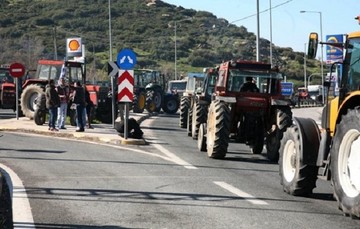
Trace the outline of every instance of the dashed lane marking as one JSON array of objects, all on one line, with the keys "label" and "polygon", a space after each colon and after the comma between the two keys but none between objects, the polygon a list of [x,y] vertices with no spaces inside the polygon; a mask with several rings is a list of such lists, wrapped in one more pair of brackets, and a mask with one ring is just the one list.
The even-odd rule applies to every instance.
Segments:
[{"label": "dashed lane marking", "polygon": [[188,169],[198,169],[198,168],[187,162],[177,156],[162,146],[158,144],[151,144],[160,151],[167,156],[167,160],[177,164],[183,166]]},{"label": "dashed lane marking", "polygon": [[238,196],[245,199],[245,200],[250,202],[251,203],[255,205],[268,205],[268,203],[264,201],[258,199],[250,194],[247,193],[225,182],[219,181],[214,181],[215,184]]}]

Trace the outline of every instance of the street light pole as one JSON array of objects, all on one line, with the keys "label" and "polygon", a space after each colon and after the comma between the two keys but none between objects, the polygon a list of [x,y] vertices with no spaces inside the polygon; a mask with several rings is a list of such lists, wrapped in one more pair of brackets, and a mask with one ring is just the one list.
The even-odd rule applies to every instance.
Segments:
[{"label": "street light pole", "polygon": [[175,36],[174,41],[175,39],[174,43],[175,47],[174,46],[175,50],[174,62],[175,76],[175,80],[177,80],[177,21],[175,21],[174,24],[174,34]]},{"label": "street light pole", "polygon": [[320,35],[321,51],[321,69],[320,69],[322,81],[322,87],[323,85],[322,94],[322,102],[324,105],[325,94],[324,81],[323,64],[323,46],[322,41],[323,43],[322,25],[322,12],[320,11],[300,11],[300,13],[318,13],[320,18]]},{"label": "street light pole", "polygon": [[304,86],[305,88],[307,83],[306,80],[306,63],[307,65],[306,60],[307,62],[306,55],[306,47],[307,43],[304,43]]},{"label": "street light pole", "polygon": [[[108,20],[109,32],[109,61],[111,62],[113,61],[112,44],[112,38],[111,13],[111,0],[108,0],[108,12],[109,16]],[[115,86],[116,84],[115,77],[111,77],[112,98],[112,113],[113,114],[115,113],[116,109],[116,103]],[[115,127],[115,117],[112,115],[112,125],[114,129]],[[127,127],[128,126],[125,126],[125,130]]]},{"label": "street light pole", "polygon": [[269,4],[270,20],[269,19],[270,23],[270,61],[271,67],[273,63],[272,56],[272,5],[271,0],[269,0]]},{"label": "street light pole", "polygon": [[257,28],[256,45],[256,61],[260,61],[260,47],[258,46],[260,46],[259,42],[260,44],[260,27],[259,10],[259,0],[257,0]]}]

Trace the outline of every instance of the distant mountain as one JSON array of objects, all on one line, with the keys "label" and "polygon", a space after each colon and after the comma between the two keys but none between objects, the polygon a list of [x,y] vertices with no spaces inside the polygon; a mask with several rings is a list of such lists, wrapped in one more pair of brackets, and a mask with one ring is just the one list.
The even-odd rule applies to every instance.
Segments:
[{"label": "distant mountain", "polygon": [[[124,48],[132,48],[138,55],[138,68],[158,68],[171,77],[174,73],[175,51],[175,29],[176,31],[176,52],[178,72],[199,71],[204,67],[213,66],[220,63],[224,60],[237,59],[256,60],[256,36],[244,27],[235,25],[206,11],[197,11],[168,4],[158,0],[112,0],[111,5],[111,35],[113,59],[115,59],[118,52]],[[63,59],[65,55],[65,39],[72,37],[81,37],[86,47],[86,54],[88,67],[94,78],[106,78],[107,61],[109,60],[109,8],[108,1],[102,0],[79,0],[75,1],[71,0],[33,0],[29,1],[19,0],[0,0],[0,38],[1,42],[0,51],[0,64],[10,63],[15,61],[24,63],[28,68],[35,68],[37,59],[42,58],[57,59]],[[294,51],[290,48],[282,48],[273,44],[273,63],[280,66],[283,72],[287,75],[287,80],[292,79],[301,83],[303,76],[304,53]],[[260,61],[269,62],[269,52],[270,42],[265,39],[260,39]],[[308,61],[307,66],[308,74],[316,72],[319,65],[318,61]]]}]

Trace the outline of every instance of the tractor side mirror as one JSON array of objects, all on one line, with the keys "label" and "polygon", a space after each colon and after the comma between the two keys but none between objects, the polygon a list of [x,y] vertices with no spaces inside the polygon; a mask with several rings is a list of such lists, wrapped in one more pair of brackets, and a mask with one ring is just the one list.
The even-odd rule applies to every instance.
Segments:
[{"label": "tractor side mirror", "polygon": [[310,33],[309,38],[308,47],[308,51],[307,55],[309,59],[314,59],[316,56],[318,44],[318,34],[314,32],[312,33]]}]

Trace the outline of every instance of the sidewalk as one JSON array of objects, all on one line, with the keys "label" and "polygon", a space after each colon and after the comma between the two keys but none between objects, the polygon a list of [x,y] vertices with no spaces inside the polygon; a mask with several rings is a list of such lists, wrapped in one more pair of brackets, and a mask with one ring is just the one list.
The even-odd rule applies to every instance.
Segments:
[{"label": "sidewalk", "polygon": [[[20,117],[19,119],[14,118],[8,119],[0,119],[0,131],[20,132],[27,133],[31,133],[49,136],[59,137],[82,140],[95,142],[99,142],[118,145],[145,145],[146,143],[144,139],[138,139],[128,138],[126,139],[120,136],[116,129],[113,128],[112,124],[92,124],[94,129],[85,128],[85,132],[76,132],[76,127],[74,126],[67,125],[65,130],[62,129],[58,131],[49,131],[48,128],[47,122],[43,125],[36,125],[34,121],[28,118],[24,117]],[[144,113],[140,114],[134,113],[130,113],[129,118],[133,118],[138,121],[139,125],[145,119],[157,114]]]}]

